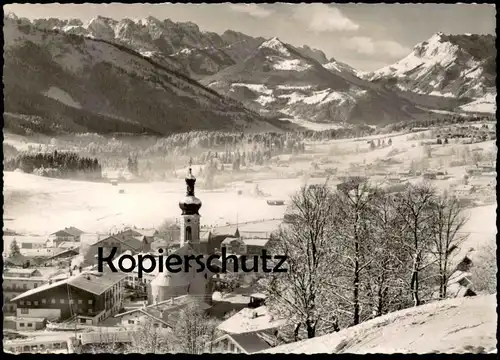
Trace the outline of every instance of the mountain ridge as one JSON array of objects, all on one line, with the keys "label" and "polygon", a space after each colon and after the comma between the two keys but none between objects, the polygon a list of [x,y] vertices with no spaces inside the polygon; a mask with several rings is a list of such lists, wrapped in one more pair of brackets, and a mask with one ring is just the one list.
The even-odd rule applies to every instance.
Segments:
[{"label": "mountain ridge", "polygon": [[161,64],[123,45],[100,39],[94,39],[52,30],[41,30],[32,25],[6,18],[4,22],[5,98],[5,112],[18,115],[6,119],[6,128],[35,127],[47,132],[125,132],[158,134],[162,135],[196,129],[215,130],[239,130],[265,129],[276,131],[289,128],[289,124],[277,120],[267,119],[245,108],[239,103],[205,87],[187,76]]}]

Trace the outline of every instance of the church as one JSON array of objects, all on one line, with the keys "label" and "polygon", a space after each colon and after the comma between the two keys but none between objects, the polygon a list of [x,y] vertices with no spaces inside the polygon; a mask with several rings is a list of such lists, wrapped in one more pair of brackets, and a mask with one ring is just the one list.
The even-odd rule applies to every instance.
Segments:
[{"label": "church", "polygon": [[[177,273],[161,272],[154,278],[148,286],[148,303],[151,304],[157,303],[183,295],[188,295],[193,297],[201,302],[208,304],[212,304],[212,299],[214,284],[214,274],[207,269],[199,273],[196,266],[191,266],[188,272],[182,271]],[[202,255],[205,262],[209,255],[205,244],[200,242],[200,216],[199,211],[203,203],[195,195],[195,186],[196,180],[190,167],[185,180],[187,187],[186,196],[179,202],[179,206],[182,212],[180,222],[180,248],[173,253],[181,257]]]}]

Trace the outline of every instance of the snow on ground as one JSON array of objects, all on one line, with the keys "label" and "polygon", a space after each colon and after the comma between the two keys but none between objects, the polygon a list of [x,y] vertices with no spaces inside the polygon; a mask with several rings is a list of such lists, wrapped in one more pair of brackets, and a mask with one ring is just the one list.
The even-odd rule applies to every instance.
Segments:
[{"label": "snow on ground", "polygon": [[289,118],[283,118],[280,120],[286,120],[290,121],[290,122],[311,130],[318,131],[334,129],[342,128],[343,126],[341,124],[335,123],[318,123],[305,120],[299,119],[295,117],[291,117]]},{"label": "snow on ground", "polygon": [[[45,235],[63,227],[74,226],[88,232],[109,231],[113,226],[126,225],[134,225],[138,227],[154,227],[160,225],[165,219],[180,216],[179,202],[185,195],[185,185],[182,179],[174,182],[138,183],[120,184],[116,187],[108,183],[97,183],[46,178],[28,174],[9,172],[4,172],[4,219],[5,227],[23,233]],[[238,195],[236,191],[228,192],[205,191],[197,189],[196,193],[203,203],[201,211],[203,225],[223,225],[236,222],[237,214],[239,222],[243,222],[266,219],[283,218],[285,206],[268,206],[265,198],[259,198],[249,193]],[[282,192],[272,196],[284,196],[287,192]],[[262,191],[269,193],[269,189],[264,185]],[[125,193],[120,195],[117,189],[123,189]],[[278,185],[280,180],[273,180],[273,184]],[[297,179],[297,189],[301,182]]]},{"label": "snow on ground", "polygon": [[295,59],[291,60],[284,60],[278,63],[273,65],[273,68],[277,70],[287,70],[298,71],[302,71],[306,70],[311,67],[311,65],[303,63],[298,59]]},{"label": "snow on ground", "polygon": [[56,87],[51,86],[44,94],[46,96],[62,103],[66,105],[75,108],[80,109],[82,108],[80,104],[76,101],[67,93],[61,89]]},{"label": "snow on ground", "polygon": [[311,88],[312,86],[309,85],[305,86],[299,86],[283,85],[279,85],[278,84],[277,89],[282,90],[307,90]]},{"label": "snow on ground", "polygon": [[300,353],[305,354],[328,353],[354,353],[358,354],[379,353],[443,353],[496,352],[496,330],[497,326],[496,299],[495,295],[452,299],[395,312],[344,330],[339,332],[295,343],[279,346],[262,352],[265,353]]},{"label": "snow on ground", "polygon": [[288,50],[284,45],[278,38],[275,37],[269,40],[268,40],[261,44],[259,48],[266,48],[266,47],[276,51],[285,56],[290,56],[290,52]]},{"label": "snow on ground", "polygon": [[[449,42],[441,42],[441,34],[437,33],[428,40],[426,45],[422,54],[417,55],[415,51],[403,59],[392,65],[387,66],[374,72],[370,80],[383,76],[392,75],[397,77],[401,77],[411,70],[418,69],[417,73],[415,75],[417,78],[423,75],[433,66],[437,64],[445,67],[453,62],[456,58],[456,54],[459,46],[453,45]],[[416,48],[421,45],[417,45]]]},{"label": "snow on ground", "polygon": [[268,95],[272,95],[272,90],[267,88],[265,85],[259,84],[254,84],[238,83],[234,83],[230,85],[233,87],[246,87],[252,91]]},{"label": "snow on ground", "polygon": [[476,100],[460,107],[461,110],[468,112],[475,112],[492,113],[496,113],[496,94],[487,94],[482,97]]},{"label": "snow on ground", "polygon": [[496,235],[497,231],[496,220],[496,213],[497,207],[495,203],[494,205],[483,206],[470,209],[467,214],[468,220],[467,222],[461,230],[462,235],[467,235],[467,239],[460,245],[460,250],[453,259],[461,259],[471,248],[475,250],[469,254],[473,261],[476,259],[476,256],[480,257],[483,249],[496,243]]}]

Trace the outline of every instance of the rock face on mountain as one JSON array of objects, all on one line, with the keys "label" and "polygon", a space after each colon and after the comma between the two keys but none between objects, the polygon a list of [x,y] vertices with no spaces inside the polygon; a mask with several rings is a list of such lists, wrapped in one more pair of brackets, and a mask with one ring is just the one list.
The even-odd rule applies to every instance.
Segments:
[{"label": "rock face on mountain", "polygon": [[250,55],[266,39],[253,37],[229,30],[221,35],[211,32],[200,31],[199,27],[192,22],[176,23],[168,19],[162,21],[152,16],[139,20],[123,19],[119,21],[104,17],[98,16],[85,23],[77,19],[68,20],[52,19],[41,19],[33,20],[33,24],[39,28],[49,30],[57,29],[67,33],[82,35],[113,42],[125,45],[145,56],[149,57],[163,65],[172,67],[176,70],[196,79],[216,73],[222,69],[232,65]]},{"label": "rock face on mountain", "polygon": [[219,92],[242,102],[250,108],[263,113],[280,113],[293,117],[310,121],[323,122],[381,124],[410,119],[422,112],[406,100],[400,98],[394,93],[381,87],[358,78],[351,71],[344,75],[342,71],[330,71],[317,61],[304,55],[301,51],[281,41],[276,37],[261,44],[253,54],[242,62],[227,68],[212,76],[203,79],[202,83]]},{"label": "rock face on mountain", "polygon": [[[4,100],[6,128],[17,129],[23,128],[45,133],[72,132],[95,132],[100,133],[119,132],[165,134],[193,130],[279,130],[287,125],[279,121],[268,120],[245,108],[239,103],[203,86],[194,80],[171,68],[122,45],[111,42],[112,33],[93,39],[61,31],[47,30],[59,20],[48,19],[46,29],[40,29],[23,20],[7,17],[4,20]],[[89,28],[104,34],[105,22],[93,22]],[[65,26],[75,26],[75,31],[82,25],[77,21],[68,21]],[[130,36],[130,41],[141,42],[141,38]]]},{"label": "rock face on mountain", "polygon": [[496,96],[496,58],[495,37],[491,35],[446,35],[442,33],[437,33],[426,41],[415,46],[411,54],[394,64],[364,75],[364,78],[378,84],[381,84],[390,88],[413,93],[461,99],[466,102],[481,99],[489,99]]}]

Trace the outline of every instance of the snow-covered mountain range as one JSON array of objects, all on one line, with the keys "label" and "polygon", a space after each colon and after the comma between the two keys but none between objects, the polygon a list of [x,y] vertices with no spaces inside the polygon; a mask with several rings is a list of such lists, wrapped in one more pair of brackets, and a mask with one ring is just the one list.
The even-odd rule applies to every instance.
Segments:
[{"label": "snow-covered mountain range", "polygon": [[[224,120],[212,121],[214,114],[221,114],[222,118],[245,118],[245,126],[254,121],[268,123],[274,120],[261,120],[260,115],[319,122],[383,124],[417,118],[432,110],[491,112],[495,109],[496,52],[493,35],[446,35],[439,33],[414,48],[411,54],[394,64],[370,73],[363,73],[333,58],[328,59],[322,51],[305,46],[293,46],[276,39],[256,38],[230,29],[221,34],[203,31],[193,22],[177,22],[153,18],[116,20],[99,16],[84,23],[80,20],[42,19],[32,21],[7,14],[6,18],[17,32],[17,41],[6,40],[6,65],[23,74],[7,76],[6,91],[29,99],[23,103],[19,96],[5,102],[15,111],[30,109],[30,96],[51,93],[65,94],[81,104],[83,100],[75,100],[76,95],[95,96],[106,91],[99,74],[119,88],[115,94],[102,94],[102,98],[113,97],[114,101],[101,99],[91,106],[99,108],[99,112],[141,123],[140,127],[156,131],[196,128],[220,128]],[[55,69],[71,79],[71,86],[62,84],[57,77],[32,71],[45,68]],[[136,103],[137,111],[121,105],[117,94]],[[158,120],[162,125],[155,125],[160,113],[177,114],[181,109],[182,115],[173,119],[170,115]],[[168,85],[157,83],[168,75]],[[234,126],[232,119],[221,128]],[[21,63],[29,64],[28,71],[23,70]],[[179,84],[189,87],[189,91],[178,88]],[[156,95],[144,96],[149,90]],[[200,109],[187,105],[197,103]],[[14,76],[24,80],[14,82]],[[154,108],[157,116],[150,116]],[[243,109],[240,102],[250,109]]]},{"label": "snow-covered mountain range", "polygon": [[41,29],[19,19],[5,18],[4,23],[4,102],[6,127],[29,128],[33,131],[48,132],[96,132],[100,133],[119,132],[165,134],[196,129],[203,130],[269,130],[274,131],[290,127],[280,120],[266,119],[247,109],[237,102],[201,85],[196,81],[124,46],[110,41],[88,38],[77,35]]},{"label": "snow-covered mountain range", "polygon": [[324,66],[317,61],[302,54],[299,50],[277,38],[273,38],[261,44],[255,52],[242,62],[227,68],[212,76],[203,79],[202,83],[219,92],[242,102],[252,109],[265,113],[281,113],[293,118],[319,122],[382,124],[391,122],[397,119],[404,120],[416,116],[422,112],[405,99],[398,97],[395,93],[356,77],[353,72],[343,64],[332,61]]},{"label": "snow-covered mountain range", "polygon": [[[396,63],[373,72],[362,75],[365,79],[402,91],[428,95],[461,99],[467,102],[474,102],[478,101],[489,102],[496,97],[496,56],[495,37],[491,35],[473,35],[469,34],[457,35],[446,35],[442,33],[437,33],[427,40],[415,46],[410,54]],[[467,105],[461,109],[474,108]]]}]

